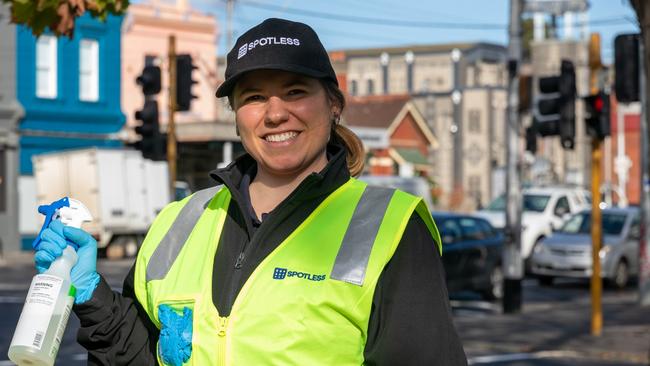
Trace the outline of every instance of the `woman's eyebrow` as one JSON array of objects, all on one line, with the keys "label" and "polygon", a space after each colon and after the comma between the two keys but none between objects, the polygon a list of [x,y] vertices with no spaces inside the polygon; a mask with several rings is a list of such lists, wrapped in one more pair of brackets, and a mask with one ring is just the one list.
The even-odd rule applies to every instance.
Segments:
[{"label": "woman's eyebrow", "polygon": [[238,97],[246,93],[255,93],[260,91],[262,89],[252,86],[249,87],[248,86],[241,88],[237,93]]}]

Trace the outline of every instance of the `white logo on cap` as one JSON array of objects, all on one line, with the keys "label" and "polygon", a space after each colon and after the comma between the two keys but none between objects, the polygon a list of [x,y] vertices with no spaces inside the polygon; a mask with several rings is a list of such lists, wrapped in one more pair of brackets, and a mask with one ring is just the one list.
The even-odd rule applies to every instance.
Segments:
[{"label": "white logo on cap", "polygon": [[246,55],[248,51],[253,49],[258,46],[277,45],[300,46],[300,40],[296,38],[282,37],[263,37],[248,43],[241,46],[238,51],[238,55],[237,59],[240,59]]},{"label": "white logo on cap", "polygon": [[245,44],[239,48],[238,53],[238,59],[239,59],[246,55],[248,49],[248,45],[246,44]]}]

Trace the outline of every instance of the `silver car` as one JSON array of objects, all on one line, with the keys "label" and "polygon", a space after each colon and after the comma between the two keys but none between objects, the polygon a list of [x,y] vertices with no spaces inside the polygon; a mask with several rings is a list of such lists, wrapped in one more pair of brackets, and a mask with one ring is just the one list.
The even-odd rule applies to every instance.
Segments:
[{"label": "silver car", "polygon": [[[555,277],[590,278],[592,273],[591,218],[591,211],[583,211],[572,216],[559,231],[554,232],[552,236],[543,240],[535,247],[531,261],[531,271],[538,279],[541,285],[551,285]],[[640,239],[639,214],[639,209],[635,207],[628,208],[612,208],[602,210],[603,245],[599,254],[601,265],[601,276],[608,281],[610,285],[619,288],[625,287],[631,277],[637,275],[638,271],[639,243]]]}]

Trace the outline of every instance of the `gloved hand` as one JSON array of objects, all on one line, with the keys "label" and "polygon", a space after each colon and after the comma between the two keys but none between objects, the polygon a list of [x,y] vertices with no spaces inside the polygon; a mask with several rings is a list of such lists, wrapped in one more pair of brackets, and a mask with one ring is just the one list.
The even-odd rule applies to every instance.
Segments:
[{"label": "gloved hand", "polygon": [[80,229],[63,225],[59,220],[55,220],[50,223],[48,228],[43,231],[35,256],[35,266],[38,272],[42,273],[49,268],[52,262],[57,258],[62,255],[63,251],[70,242],[78,246],[77,252],[78,258],[77,262],[71,271],[71,280],[76,289],[75,300],[75,304],[80,304],[87,301],[92,297],[92,293],[99,283],[99,276],[96,271],[97,243],[91,235]]}]

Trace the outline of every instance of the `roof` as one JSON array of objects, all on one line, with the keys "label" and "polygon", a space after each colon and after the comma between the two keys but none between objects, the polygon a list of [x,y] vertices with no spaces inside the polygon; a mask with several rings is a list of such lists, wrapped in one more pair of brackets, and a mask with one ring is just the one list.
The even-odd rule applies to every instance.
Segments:
[{"label": "roof", "polygon": [[352,57],[375,56],[385,52],[389,54],[403,54],[409,51],[416,53],[425,53],[448,52],[454,49],[458,49],[463,51],[475,48],[493,48],[501,50],[505,52],[506,48],[502,45],[493,43],[479,42],[474,42],[470,43],[451,43],[445,44],[411,45],[396,47],[384,47],[378,48],[356,49],[332,50],[329,53],[343,53],[347,58]]},{"label": "roof", "polygon": [[395,147],[394,149],[397,154],[403,159],[407,162],[416,165],[428,165],[429,162],[426,156],[421,153],[419,149],[415,148],[405,147]]},{"label": "roof", "polygon": [[346,125],[358,127],[389,128],[399,113],[410,100],[410,96],[406,95],[379,95],[375,96],[355,97],[349,97],[347,101],[347,105],[343,113],[343,120]]}]

